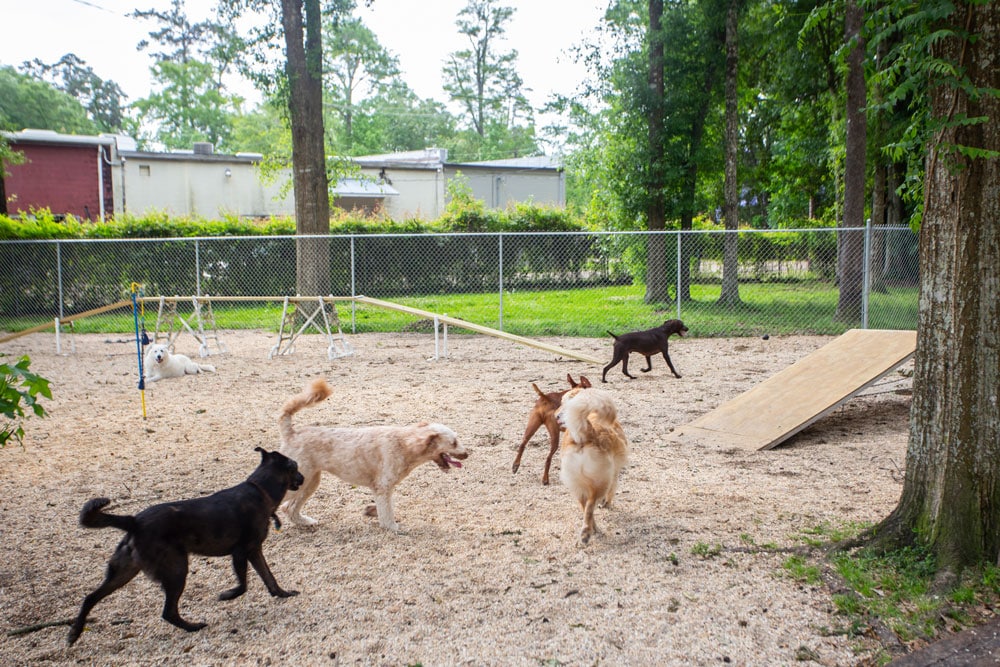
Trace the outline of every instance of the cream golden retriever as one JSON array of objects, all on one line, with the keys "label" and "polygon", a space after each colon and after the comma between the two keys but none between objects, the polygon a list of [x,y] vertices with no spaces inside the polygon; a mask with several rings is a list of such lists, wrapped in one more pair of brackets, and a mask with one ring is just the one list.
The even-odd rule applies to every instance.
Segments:
[{"label": "cream golden retriever", "polygon": [[278,422],[282,440],[281,453],[297,462],[305,481],[298,490],[289,492],[282,508],[292,522],[301,525],[314,525],[316,520],[301,513],[301,508],[318,487],[322,472],[328,472],[351,484],[366,486],[375,492],[375,508],[380,524],[387,529],[398,532],[399,528],[394,518],[392,493],[396,485],[418,466],[426,462],[434,462],[443,472],[462,465],[459,461],[467,458],[469,453],[459,444],[455,432],[443,424],[422,422],[414,425],[347,428],[320,426],[294,427],[291,419],[300,409],[317,404],[333,393],[332,387],[323,379],[319,377],[284,405]]},{"label": "cream golden retriever", "polygon": [[617,409],[610,394],[600,389],[576,387],[563,396],[557,419],[566,430],[562,443],[560,479],[584,510],[584,523],[580,535],[580,544],[586,545],[594,533],[599,532],[594,517],[595,505],[610,506],[616,491],[619,473],[628,460],[628,442],[623,429],[617,418]]}]

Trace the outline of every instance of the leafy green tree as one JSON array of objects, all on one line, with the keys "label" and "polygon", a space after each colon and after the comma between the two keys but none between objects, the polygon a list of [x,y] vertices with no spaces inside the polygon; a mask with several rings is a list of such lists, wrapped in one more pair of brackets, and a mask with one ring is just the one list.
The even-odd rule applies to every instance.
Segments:
[{"label": "leafy green tree", "polygon": [[230,144],[242,152],[259,153],[266,156],[281,156],[283,163],[291,164],[291,135],[287,117],[287,110],[272,102],[265,102],[249,112],[238,112],[230,118],[232,130],[229,140]]},{"label": "leafy green tree", "polygon": [[223,77],[231,68],[238,54],[245,44],[236,31],[231,15],[223,12],[214,20],[192,22],[186,14],[183,0],[171,0],[171,6],[165,10],[135,10],[130,17],[156,22],[157,28],[148,33],[149,39],[143,39],[137,45],[138,51],[148,51],[155,62],[169,61],[184,64],[194,60],[210,63],[213,67],[215,80],[221,87]]},{"label": "leafy green tree", "polygon": [[22,63],[21,72],[38,79],[47,81],[60,90],[70,95],[82,104],[100,132],[118,132],[123,129],[125,118],[123,103],[127,97],[115,81],[101,79],[82,59],[72,53],[67,53],[55,63],[47,64],[38,59]]},{"label": "leafy green tree", "polygon": [[[706,204],[700,200],[699,179],[721,169],[721,131],[715,128],[721,118],[720,105],[725,58],[725,4],[719,0],[703,0],[663,5],[658,1],[617,0],[605,15],[605,41],[593,45],[586,57],[596,70],[593,77],[599,84],[586,92],[604,106],[593,129],[601,139],[587,165],[598,178],[607,179],[607,187],[595,188],[619,226],[661,230],[669,219],[682,229],[691,229],[695,212]],[[679,299],[689,299],[688,246],[682,248],[681,277],[670,275],[677,261],[668,259],[662,242],[650,242],[646,259],[646,301],[659,303],[669,300],[668,286],[677,283]],[[662,94],[659,83],[663,71]]]},{"label": "leafy green tree", "polygon": [[[468,137],[484,147],[479,152],[483,159],[495,157],[509,157],[518,153],[501,154],[496,142],[504,142],[503,132],[515,133],[515,128],[533,125],[533,111],[523,92],[523,82],[516,68],[517,50],[502,51],[498,44],[504,37],[506,24],[514,13],[512,8],[500,5],[494,0],[468,0],[467,4],[459,13],[456,23],[460,33],[468,39],[469,48],[451,53],[446,61],[443,73],[445,90],[451,101],[457,103],[462,111],[461,116],[478,138]],[[520,135],[533,137],[533,131]],[[532,151],[537,150],[532,139]],[[515,140],[514,145],[523,143]]]},{"label": "leafy green tree", "polygon": [[153,78],[160,88],[147,97],[136,101],[133,105],[138,111],[143,127],[154,127],[149,138],[168,148],[190,148],[193,142],[208,141],[224,151],[228,145],[232,130],[232,119],[242,101],[240,97],[227,96],[222,93],[214,80],[212,66],[196,60],[178,62],[163,60],[152,67]]},{"label": "leafy green tree", "polygon": [[157,89],[146,98],[135,101],[134,106],[140,113],[139,140],[151,139],[169,148],[189,147],[193,141],[209,141],[225,151],[231,130],[231,118],[243,101],[240,97],[226,94],[222,77],[232,69],[235,60],[246,44],[235,31],[233,14],[221,12],[216,20],[192,22],[185,13],[184,0],[173,0],[167,10],[136,10],[129,16],[155,22],[156,28],[148,33],[148,38],[138,42],[137,51],[148,51],[154,63],[151,69]]},{"label": "leafy green tree", "polygon": [[740,182],[744,208],[750,212],[752,225],[759,227],[780,227],[818,218],[833,222],[836,197],[834,148],[831,143],[839,133],[839,124],[834,119],[842,115],[838,108],[842,88],[835,55],[842,42],[843,28],[832,11],[813,18],[817,0],[795,0],[791,2],[758,1],[749,3],[740,30],[746,34],[741,47],[741,163]]},{"label": "leafy green tree", "polygon": [[353,127],[353,145],[350,154],[357,155],[416,150],[432,147],[442,147],[454,152],[457,121],[443,103],[428,99],[420,99],[402,80],[394,79],[377,93],[366,99],[358,105]]},{"label": "leafy green tree", "polygon": [[95,134],[97,129],[94,123],[88,118],[86,110],[78,101],[68,94],[57,89],[50,84],[27,75],[18,73],[11,67],[0,67],[0,127],[18,130],[30,128],[54,130],[58,132],[73,134]]},{"label": "leafy green tree", "polygon": [[324,21],[324,85],[326,106],[337,115],[342,130],[335,143],[340,150],[350,155],[353,149],[354,135],[353,122],[357,106],[363,99],[389,87],[391,80],[399,75],[398,60],[378,42],[377,37],[357,18],[342,19],[335,16]]}]

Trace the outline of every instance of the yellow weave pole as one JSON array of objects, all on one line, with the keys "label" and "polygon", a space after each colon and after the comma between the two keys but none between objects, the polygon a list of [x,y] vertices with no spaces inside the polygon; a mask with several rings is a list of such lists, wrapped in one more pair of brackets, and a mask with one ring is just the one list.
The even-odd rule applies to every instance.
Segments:
[{"label": "yellow weave pole", "polygon": [[146,419],[145,384],[145,377],[143,365],[143,356],[142,349],[145,344],[147,339],[144,325],[141,337],[139,329],[139,313],[142,313],[144,323],[144,304],[139,299],[139,293],[141,289],[141,285],[133,282],[131,285],[131,294],[133,310],[133,315],[135,330],[139,375],[138,387],[140,391],[142,412],[143,419]]}]

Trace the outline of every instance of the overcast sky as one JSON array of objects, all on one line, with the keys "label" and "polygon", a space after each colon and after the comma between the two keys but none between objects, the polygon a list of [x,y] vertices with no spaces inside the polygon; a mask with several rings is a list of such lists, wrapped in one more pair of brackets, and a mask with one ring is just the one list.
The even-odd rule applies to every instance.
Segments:
[{"label": "overcast sky", "polygon": [[[156,24],[126,16],[136,9],[168,9],[171,1],[167,0],[12,0],[3,3],[4,35],[0,42],[0,65],[18,66],[24,61],[37,58],[51,64],[69,52],[83,59],[103,79],[116,81],[132,101],[150,94],[150,58],[146,52],[136,52],[136,45]],[[502,0],[502,4],[515,9],[500,48],[519,51],[518,68],[535,108],[546,102],[552,93],[572,94],[586,75],[584,66],[574,64],[568,51],[597,26],[608,0]],[[376,0],[369,9],[360,0],[357,14],[399,60],[405,82],[421,97],[447,101],[441,86],[441,66],[448,53],[467,47],[468,41],[458,34],[454,21],[467,0]],[[190,20],[204,20],[214,0],[187,0],[186,10]],[[254,102],[258,100],[251,88],[233,90]]]}]

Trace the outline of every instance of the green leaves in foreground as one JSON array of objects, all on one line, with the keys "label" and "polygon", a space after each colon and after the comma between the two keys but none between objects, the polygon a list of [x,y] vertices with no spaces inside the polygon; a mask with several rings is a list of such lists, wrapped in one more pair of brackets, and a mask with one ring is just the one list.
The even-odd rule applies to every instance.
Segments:
[{"label": "green leaves in foreground", "polygon": [[49,381],[29,371],[30,357],[24,356],[15,364],[0,363],[0,412],[3,416],[3,420],[0,424],[0,447],[6,446],[7,441],[13,438],[19,443],[23,442],[24,431],[22,422],[29,410],[37,416],[44,417],[46,413],[42,405],[37,402],[39,395],[51,399],[51,391],[49,387]]}]

